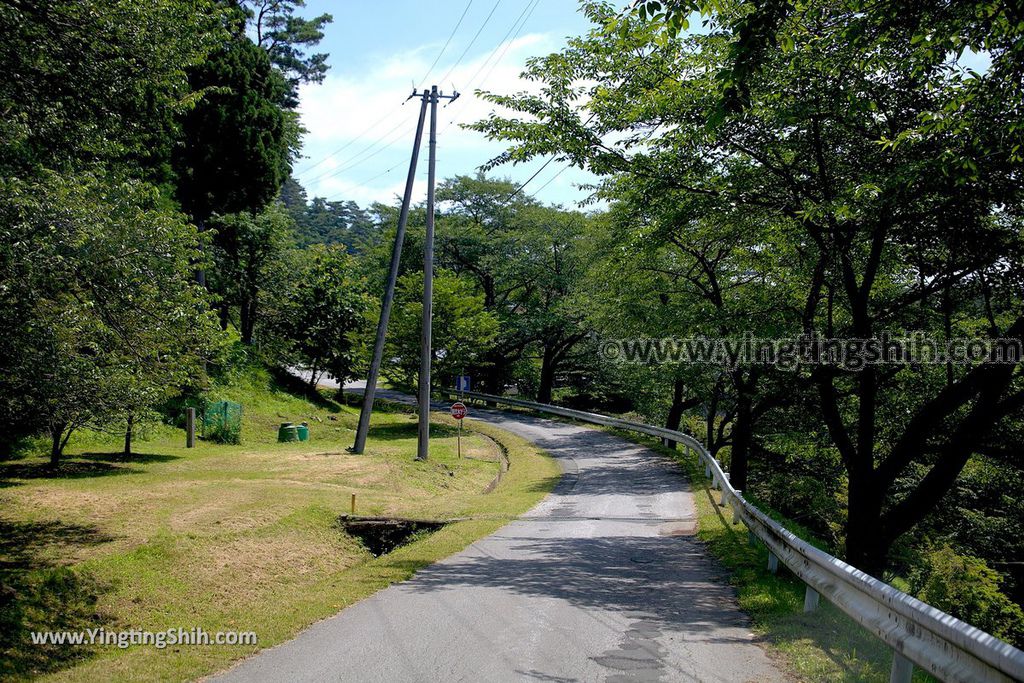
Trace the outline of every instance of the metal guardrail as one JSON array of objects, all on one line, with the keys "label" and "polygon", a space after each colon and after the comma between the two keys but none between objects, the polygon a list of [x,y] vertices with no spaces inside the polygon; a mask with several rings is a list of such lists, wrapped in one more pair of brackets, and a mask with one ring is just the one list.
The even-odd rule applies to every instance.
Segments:
[{"label": "metal guardrail", "polygon": [[989,634],[908,595],[805,542],[746,500],[729,482],[729,475],[696,439],[681,432],[593,413],[476,392],[459,392],[461,398],[519,407],[585,422],[637,432],[679,443],[696,453],[705,467],[705,474],[721,492],[721,506],[733,508],[733,523],[743,522],[752,536],[765,544],[769,551],[768,569],[775,572],[780,561],[806,584],[804,611],[814,611],[821,595],[890,646],[894,652],[890,683],[909,683],[915,665],[943,681],[972,682],[991,682],[1024,681],[1024,652]]}]

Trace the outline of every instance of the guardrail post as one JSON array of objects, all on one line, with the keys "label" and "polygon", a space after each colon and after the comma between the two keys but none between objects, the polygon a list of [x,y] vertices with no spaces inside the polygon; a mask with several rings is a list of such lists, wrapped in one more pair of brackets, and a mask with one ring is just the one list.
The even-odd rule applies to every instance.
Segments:
[{"label": "guardrail post", "polygon": [[753,531],[748,530],[748,546],[755,547],[757,543],[757,538]]},{"label": "guardrail post", "polygon": [[724,486],[721,490],[721,494],[719,504],[720,507],[726,507],[728,502],[727,497],[727,492]]},{"label": "guardrail post", "polygon": [[819,605],[819,601],[820,597],[818,592],[808,584],[805,589],[805,593],[804,606],[803,610],[805,613],[815,611]]},{"label": "guardrail post", "polygon": [[775,553],[769,550],[767,566],[769,573],[776,574],[778,570],[778,558]]},{"label": "guardrail post", "polygon": [[914,667],[913,663],[899,652],[894,651],[891,671],[890,676],[890,683],[911,683]]},{"label": "guardrail post", "polygon": [[[739,506],[738,502],[734,496],[732,507],[733,514],[732,521],[732,525],[737,525],[740,521]],[[734,492],[738,495],[742,493],[739,491]]]},{"label": "guardrail post", "polygon": [[705,461],[705,478],[710,479],[711,479],[712,474],[711,473],[711,467],[709,463]]}]

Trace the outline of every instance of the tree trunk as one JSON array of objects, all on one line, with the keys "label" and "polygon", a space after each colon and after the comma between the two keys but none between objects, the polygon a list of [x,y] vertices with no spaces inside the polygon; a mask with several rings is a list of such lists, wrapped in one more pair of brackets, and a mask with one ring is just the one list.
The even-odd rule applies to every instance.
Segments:
[{"label": "tree trunk", "polygon": [[713,457],[717,451],[715,444],[715,421],[717,414],[720,395],[720,383],[717,379],[712,392],[711,399],[706,410],[706,449]]},{"label": "tree trunk", "polygon": [[747,487],[749,453],[753,430],[751,397],[745,392],[738,397],[736,421],[733,426],[729,478],[731,485],[739,491],[745,491]]},{"label": "tree trunk", "polygon": [[311,396],[315,395],[317,388],[317,376],[318,372],[317,361],[314,361],[310,368],[310,375],[308,383],[308,391]]},{"label": "tree trunk", "polygon": [[484,391],[497,395],[500,395],[503,391],[504,387],[505,365],[503,361],[503,357],[493,353],[490,358],[490,363],[484,380],[481,384]]},{"label": "tree trunk", "polygon": [[[504,356],[497,352],[492,352],[489,357],[490,363],[481,385],[484,392],[496,395],[502,395],[504,388],[505,366],[504,360]],[[487,402],[487,407],[497,407],[497,404],[493,402]]]},{"label": "tree trunk", "polygon": [[220,304],[219,313],[220,324],[222,331],[227,331],[230,319],[230,306],[225,302]]},{"label": "tree trunk", "polygon": [[132,452],[132,437],[134,417],[133,415],[128,415],[127,420],[127,424],[124,441],[124,447],[123,454],[126,456],[130,456]]},{"label": "tree trunk", "polygon": [[[201,286],[205,288],[206,286],[206,275],[205,271],[202,267],[198,267],[194,272],[195,281]],[[200,219],[196,222],[197,232],[201,234],[205,232],[205,221]],[[202,240],[200,239],[198,249],[201,255],[205,251]]]},{"label": "tree trunk", "polygon": [[747,489],[748,464],[753,432],[753,399],[758,378],[754,371],[750,371],[749,377],[744,377],[744,371],[736,370],[733,376],[735,389],[737,394],[736,419],[733,425],[730,467],[730,482],[735,489],[742,491]]},{"label": "tree trunk", "polygon": [[51,442],[50,467],[56,468],[59,464],[66,441],[62,437],[67,425],[66,423],[61,423],[50,426]]},{"label": "tree trunk", "polygon": [[253,335],[256,313],[256,303],[254,299],[250,298],[245,298],[240,305],[240,333],[242,344],[251,345],[253,340]]},{"label": "tree trunk", "polygon": [[[670,407],[665,422],[665,428],[671,430],[678,431],[681,422],[681,418],[684,411],[684,403],[683,399],[685,392],[685,383],[682,379],[676,378],[673,384],[673,395]],[[677,450],[678,444],[674,441],[665,438],[664,445],[669,448]]]},{"label": "tree trunk", "polygon": [[849,479],[848,514],[846,526],[846,547],[845,558],[846,562],[874,577],[881,579],[887,562],[887,543],[882,534],[881,510],[883,495],[879,485],[872,474],[850,472]]},{"label": "tree trunk", "polygon": [[557,365],[555,361],[555,352],[553,348],[545,345],[543,354],[539,388],[537,400],[540,403],[551,403],[555,374]]}]

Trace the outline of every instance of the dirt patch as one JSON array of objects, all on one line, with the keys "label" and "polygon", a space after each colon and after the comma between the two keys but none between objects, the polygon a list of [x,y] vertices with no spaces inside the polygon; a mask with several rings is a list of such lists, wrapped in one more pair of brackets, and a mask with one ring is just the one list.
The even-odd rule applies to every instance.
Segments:
[{"label": "dirt patch", "polygon": [[446,525],[448,521],[430,520],[414,520],[397,518],[343,516],[338,520],[344,532],[359,540],[375,557],[386,554],[427,534],[433,533]]}]

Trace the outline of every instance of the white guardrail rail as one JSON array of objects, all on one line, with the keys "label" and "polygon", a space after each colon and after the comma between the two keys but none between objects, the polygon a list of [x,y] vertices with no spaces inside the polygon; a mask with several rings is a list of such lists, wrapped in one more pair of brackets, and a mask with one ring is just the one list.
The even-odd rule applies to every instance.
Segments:
[{"label": "white guardrail rail", "polygon": [[987,633],[910,596],[803,541],[749,502],[730,485],[728,475],[697,439],[681,432],[612,417],[517,399],[474,392],[448,391],[447,395],[518,407],[590,423],[637,432],[679,443],[698,454],[706,475],[721,492],[721,505],[732,507],[734,525],[742,521],[752,536],[763,542],[769,551],[768,567],[773,573],[781,562],[806,584],[804,611],[814,611],[821,595],[890,646],[894,653],[890,678],[891,683],[910,683],[914,665],[943,681],[972,682],[1024,681],[1024,652]]}]

